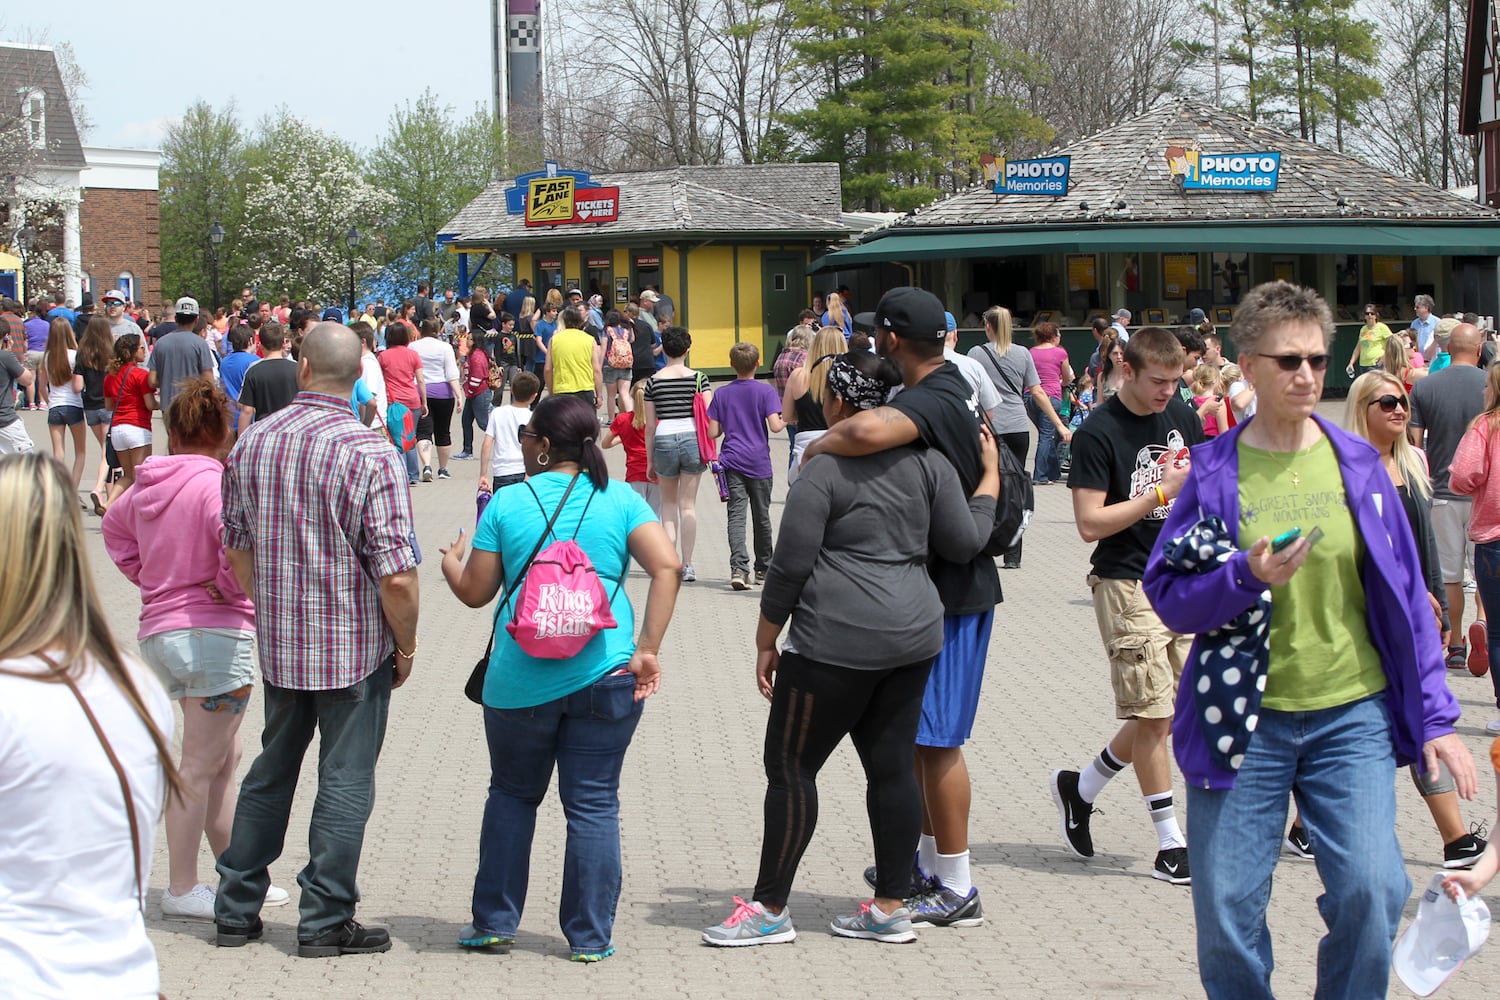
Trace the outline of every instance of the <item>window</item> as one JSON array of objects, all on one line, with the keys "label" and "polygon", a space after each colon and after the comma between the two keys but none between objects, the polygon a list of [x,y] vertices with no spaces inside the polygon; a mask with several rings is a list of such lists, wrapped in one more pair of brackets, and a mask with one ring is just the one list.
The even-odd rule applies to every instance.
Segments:
[{"label": "window", "polygon": [[1489,122],[1480,126],[1479,135],[1482,162],[1483,192],[1482,190],[1484,204],[1493,207],[1500,205],[1500,122]]},{"label": "window", "polygon": [[22,112],[26,119],[31,143],[34,148],[43,149],[46,145],[46,136],[45,93],[40,90],[32,90],[24,94]]},{"label": "window", "polygon": [[125,295],[128,301],[135,301],[137,297],[135,294],[135,279],[132,273],[127,271],[120,274],[117,280],[116,285]]},{"label": "window", "polygon": [[773,277],[773,289],[778,292],[782,292],[788,289],[787,275],[783,273],[775,273]]}]

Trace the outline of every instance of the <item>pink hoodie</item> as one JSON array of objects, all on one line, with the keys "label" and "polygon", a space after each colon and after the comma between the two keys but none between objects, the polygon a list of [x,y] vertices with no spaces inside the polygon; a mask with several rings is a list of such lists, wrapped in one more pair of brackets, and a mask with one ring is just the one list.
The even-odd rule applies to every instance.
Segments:
[{"label": "pink hoodie", "polygon": [[[108,509],[101,526],[108,553],[126,577],[139,587],[143,604],[138,638],[180,629],[215,628],[254,632],[254,608],[234,577],[221,542],[221,493],[222,463],[211,457],[196,455],[154,456],[138,467],[135,483]],[[224,600],[216,603],[204,585],[212,583]]]}]

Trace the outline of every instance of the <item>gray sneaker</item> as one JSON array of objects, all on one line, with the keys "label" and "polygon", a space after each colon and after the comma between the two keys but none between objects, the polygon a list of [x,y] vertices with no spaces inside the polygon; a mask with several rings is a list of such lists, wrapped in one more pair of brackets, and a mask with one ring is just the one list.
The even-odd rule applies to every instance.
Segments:
[{"label": "gray sneaker", "polygon": [[909,943],[915,941],[916,937],[909,910],[904,905],[888,916],[882,914],[870,903],[864,903],[855,914],[835,917],[830,926],[833,932],[840,936],[873,940],[884,943]]},{"label": "gray sneaker", "polygon": [[750,585],[746,571],[740,570],[736,570],[731,573],[730,584],[733,590],[738,591],[744,591],[749,589]]},{"label": "gray sneaker", "polygon": [[703,943],[718,947],[745,947],[765,944],[786,943],[795,940],[796,932],[790,919],[789,909],[785,909],[778,915],[767,912],[760,902],[747,902],[736,896],[734,900],[735,908],[729,917],[721,924],[705,929],[702,935]]}]

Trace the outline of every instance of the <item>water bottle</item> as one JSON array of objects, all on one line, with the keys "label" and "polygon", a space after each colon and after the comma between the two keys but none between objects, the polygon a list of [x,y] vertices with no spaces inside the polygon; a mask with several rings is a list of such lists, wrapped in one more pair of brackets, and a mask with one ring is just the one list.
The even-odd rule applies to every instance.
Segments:
[{"label": "water bottle", "polygon": [[492,492],[488,484],[481,484],[476,494],[476,506],[477,510],[476,519],[476,525],[482,517],[486,508],[492,497]]},{"label": "water bottle", "polygon": [[729,490],[726,472],[722,463],[717,460],[712,460],[708,465],[717,485],[720,500],[727,503],[729,499]]}]

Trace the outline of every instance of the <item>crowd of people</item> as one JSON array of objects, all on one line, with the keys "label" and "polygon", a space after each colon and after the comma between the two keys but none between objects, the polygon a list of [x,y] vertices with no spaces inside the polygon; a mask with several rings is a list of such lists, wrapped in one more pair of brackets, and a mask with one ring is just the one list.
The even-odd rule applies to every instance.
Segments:
[{"label": "crowd of people", "polygon": [[[1245,292],[1231,330],[1235,359],[1201,310],[1176,329],[1096,321],[1096,351],[1077,370],[1049,322],[1023,347],[1004,306],[983,313],[984,342],[960,354],[955,317],[927,290],[896,287],[858,314],[847,288],[812,303],[773,360],[749,342],[697,363],[736,373],[718,384],[689,362],[693,341],[667,296],[646,288],[624,308],[523,281],[492,302],[487,289],[355,310],[244,297],[211,315],[186,295],[157,317],[109,291],[102,316],[58,302],[0,303],[10,350],[0,352],[0,519],[37,545],[10,549],[5,569],[39,583],[0,602],[0,768],[16,773],[0,802],[19,822],[10,857],[82,858],[96,875],[59,917],[48,865],[0,865],[0,979],[154,994],[157,968],[141,915],[158,814],[164,806],[170,870],[160,912],[212,924],[219,947],[241,947],[263,935],[261,908],[290,902],[269,872],[281,855],[304,755],[320,741],[297,933],[303,958],[387,951],[390,933],[355,919],[358,867],[390,705],[420,653],[414,488],[477,458],[478,523],[441,550],[442,577],[459,602],[490,614],[493,632],[466,691],[483,709],[491,772],[464,950],[512,948],[525,902],[537,811],[555,769],[567,821],[559,922],[576,962],[610,958],[621,883],[619,792],[625,756],[662,677],[661,651],[681,586],[697,582],[698,492],[708,473],[727,508],[730,589],[760,588],[754,679],[766,699],[764,829],[755,888],[701,938],[719,948],[791,942],[794,876],[818,824],[818,772],[847,735],[864,765],[873,853],[870,902],[831,923],[834,935],[905,944],[922,928],[973,927],[986,919],[969,860],[970,781],[963,748],[974,730],[1004,570],[1021,565],[1020,533],[997,531],[1018,485],[1067,484],[1078,536],[1093,547],[1087,576],[1120,728],[1049,779],[1063,844],[1081,860],[1095,856],[1091,818],[1110,781],[1131,766],[1157,840],[1152,877],[1192,888],[1201,979],[1210,997],[1270,997],[1271,956],[1264,915],[1279,854],[1316,859],[1324,887],[1320,979],[1356,996],[1384,996],[1392,943],[1410,887],[1395,834],[1394,769],[1406,765],[1432,817],[1454,890],[1476,891],[1500,869],[1495,850],[1461,813],[1478,784],[1445,672],[1496,676],[1484,611],[1500,594],[1500,369],[1485,366],[1486,336],[1463,316],[1440,320],[1423,296],[1412,329],[1393,334],[1373,306],[1355,352],[1343,427],[1318,416],[1334,327],[1329,307],[1313,292],[1278,280]],[[81,535],[86,509],[98,514],[108,557],[141,594],[138,662],[104,625]],[[109,943],[107,968],[25,929],[43,904],[74,933]],[[259,683],[266,713],[261,748],[238,787],[241,719]],[[15,410],[45,407],[55,461],[39,456]],[[59,769],[91,793],[87,803],[46,794]],[[108,450],[84,501],[88,432]],[[633,561],[649,582],[639,612],[623,589]],[[791,484],[779,527],[769,504],[777,477]],[[775,468],[770,437],[786,431],[790,466]],[[202,880],[197,857],[206,836],[219,878]],[[611,480],[604,450],[624,449],[624,482]],[[1188,789],[1185,825],[1173,789],[1173,757]],[[179,754],[171,754],[172,702],[183,712]],[[1470,576],[1476,613],[1463,629]]]}]

